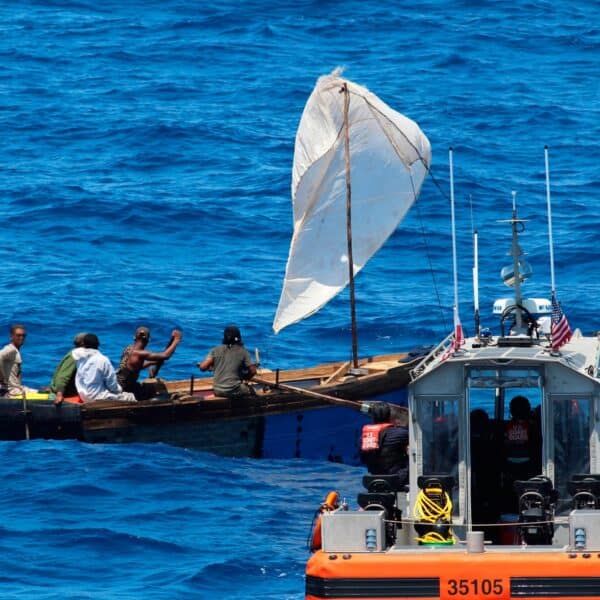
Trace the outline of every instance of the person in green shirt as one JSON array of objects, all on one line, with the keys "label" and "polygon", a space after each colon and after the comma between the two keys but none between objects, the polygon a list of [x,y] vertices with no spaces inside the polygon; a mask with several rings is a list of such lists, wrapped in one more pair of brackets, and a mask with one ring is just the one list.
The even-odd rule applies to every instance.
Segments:
[{"label": "person in green shirt", "polygon": [[256,365],[252,363],[249,352],[244,348],[239,328],[233,324],[225,328],[222,344],[212,349],[204,360],[197,364],[201,371],[214,370],[213,387],[215,395],[233,398],[250,394],[251,390],[244,380],[250,380],[257,372]]},{"label": "person in green shirt", "polygon": [[[50,398],[54,397],[54,404],[58,406],[62,403],[65,397],[77,396],[78,394],[75,384],[76,367],[76,363],[72,355],[72,351],[68,351],[64,356],[56,368],[49,387],[50,391]],[[73,339],[74,348],[83,348],[85,333],[79,333]]]}]

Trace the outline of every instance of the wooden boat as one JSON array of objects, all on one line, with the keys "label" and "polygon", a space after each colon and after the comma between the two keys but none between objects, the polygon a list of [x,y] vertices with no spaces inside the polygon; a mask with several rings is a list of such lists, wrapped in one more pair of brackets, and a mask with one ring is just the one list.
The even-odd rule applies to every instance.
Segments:
[{"label": "wooden boat", "polygon": [[600,598],[600,338],[572,331],[555,297],[552,266],[552,300],[522,297],[521,287],[525,282],[518,233],[524,230],[524,221],[518,219],[513,200],[511,274],[508,283],[514,287],[514,296],[495,301],[494,312],[501,320],[496,334],[477,330],[474,336],[463,339],[459,318],[455,332],[412,369],[409,390],[409,485],[395,476],[374,474],[363,479],[366,491],[358,496],[359,511],[338,504],[334,493],[323,506],[313,544],[319,548],[308,561],[306,572],[306,599],[401,599],[512,598],[565,599]]},{"label": "wooden boat", "polygon": [[[88,442],[162,442],[224,455],[275,458],[301,457],[357,463],[357,437],[365,417],[361,415],[359,401],[382,397],[399,404],[405,401],[410,369],[423,354],[423,348],[408,353],[389,354],[360,359],[358,371],[348,372],[348,362],[335,362],[302,369],[273,372],[261,370],[257,377],[262,383],[253,383],[253,395],[233,400],[214,396],[211,377],[178,381],[146,380],[145,384],[152,387],[156,395],[154,399],[133,404],[106,401],[83,404],[65,402],[58,408],[43,394],[35,394],[34,399],[0,398],[0,440],[44,439],[76,439]],[[351,434],[343,443],[331,442],[332,436],[342,431]]]},{"label": "wooden boat", "polygon": [[[354,301],[354,277],[391,234],[416,199],[429,166],[430,144],[417,125],[353,84],[345,85],[341,97],[337,72],[320,80],[306,107],[298,129],[294,156],[292,194],[294,213],[294,229],[282,292],[273,325],[275,332],[313,314],[349,284],[351,290],[352,360],[276,373],[261,372],[250,396],[234,400],[214,397],[212,379],[170,382],[149,382],[159,399],[131,404],[101,402],[55,407],[47,402],[0,399],[0,438],[21,439],[28,437],[73,438],[96,442],[150,442],[161,441],[234,456],[303,457],[358,463],[358,440],[369,400],[385,398],[396,406],[405,404],[410,368],[420,351],[359,359]],[[356,147],[352,157],[362,168],[354,171],[354,192],[350,203],[349,146]],[[374,130],[386,135],[389,145],[363,143],[373,138]],[[349,107],[350,96],[363,98],[366,102]],[[353,122],[352,134],[340,125]],[[406,412],[396,408],[397,417],[405,420]]]}]

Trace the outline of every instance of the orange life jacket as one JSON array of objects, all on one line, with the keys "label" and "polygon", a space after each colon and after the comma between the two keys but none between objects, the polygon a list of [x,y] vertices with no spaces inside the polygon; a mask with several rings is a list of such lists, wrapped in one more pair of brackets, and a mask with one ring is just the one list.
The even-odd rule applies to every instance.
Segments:
[{"label": "orange life jacket", "polygon": [[380,450],[380,433],[393,425],[389,423],[379,423],[377,424],[368,424],[363,426],[361,440],[361,451],[364,452]]}]

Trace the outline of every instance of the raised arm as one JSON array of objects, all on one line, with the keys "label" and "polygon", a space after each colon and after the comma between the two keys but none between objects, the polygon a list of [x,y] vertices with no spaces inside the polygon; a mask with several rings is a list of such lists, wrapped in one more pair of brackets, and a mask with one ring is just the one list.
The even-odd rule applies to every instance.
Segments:
[{"label": "raised arm", "polygon": [[138,351],[140,355],[145,359],[143,360],[153,363],[157,361],[163,362],[167,360],[171,357],[182,338],[182,332],[176,329],[172,331],[170,342],[163,352]]}]

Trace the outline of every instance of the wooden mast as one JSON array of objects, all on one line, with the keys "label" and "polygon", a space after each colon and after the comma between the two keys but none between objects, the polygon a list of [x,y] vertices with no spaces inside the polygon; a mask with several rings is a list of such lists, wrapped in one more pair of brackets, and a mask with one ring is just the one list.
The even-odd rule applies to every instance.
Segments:
[{"label": "wooden mast", "polygon": [[351,312],[352,346],[352,359],[354,368],[358,368],[357,332],[356,319],[353,254],[352,240],[351,199],[350,149],[349,128],[348,114],[349,112],[349,93],[347,83],[344,83],[341,91],[344,93],[344,125],[345,147],[346,187],[347,240],[347,246],[349,277],[350,304]]}]

